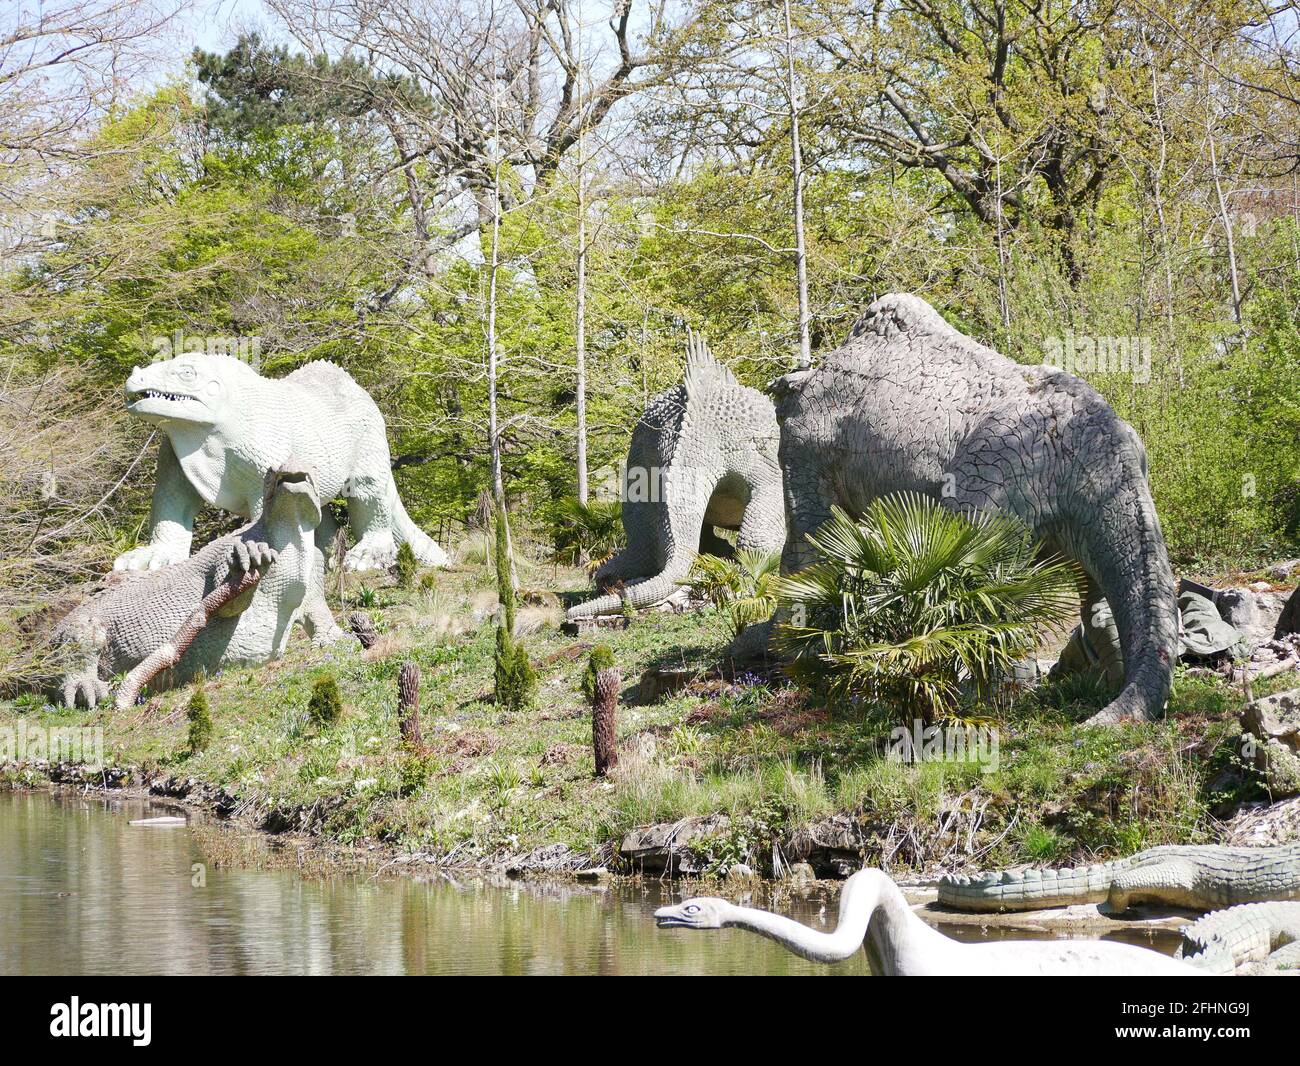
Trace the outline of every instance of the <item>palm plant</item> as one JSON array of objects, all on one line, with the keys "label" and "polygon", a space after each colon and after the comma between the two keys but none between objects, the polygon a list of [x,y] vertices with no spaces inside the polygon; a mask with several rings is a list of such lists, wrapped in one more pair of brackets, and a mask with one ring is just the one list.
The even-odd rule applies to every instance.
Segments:
[{"label": "palm plant", "polygon": [[572,564],[588,560],[597,565],[607,559],[626,542],[621,515],[621,502],[616,500],[591,500],[585,504],[574,498],[566,498],[556,502],[551,508],[550,525],[557,557]]},{"label": "palm plant", "polygon": [[741,549],[730,559],[709,555],[697,555],[687,579],[682,583],[692,586],[697,594],[728,614],[733,631],[737,635],[749,625],[768,619],[776,608],[775,586],[779,573],[780,553],[766,553],[750,549]]},{"label": "palm plant", "polygon": [[776,630],[777,647],[794,656],[793,673],[827,684],[835,697],[862,697],[901,717],[931,721],[959,716],[973,701],[989,693],[1014,662],[1033,651],[1042,630],[1063,624],[1077,609],[1078,567],[1058,557],[1046,558],[1020,522],[1009,516],[961,514],[919,494],[904,493],[874,501],[860,523],[839,508],[809,540],[821,558],[803,570],[777,581],[776,594],[791,619]]}]

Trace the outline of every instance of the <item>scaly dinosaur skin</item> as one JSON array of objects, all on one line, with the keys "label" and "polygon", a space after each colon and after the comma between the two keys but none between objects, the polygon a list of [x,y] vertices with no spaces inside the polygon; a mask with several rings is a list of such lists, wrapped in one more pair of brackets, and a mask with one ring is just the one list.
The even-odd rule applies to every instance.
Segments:
[{"label": "scaly dinosaur skin", "polygon": [[266,571],[252,591],[231,602],[198,634],[177,665],[154,680],[150,687],[155,691],[188,681],[200,671],[214,672],[227,664],[259,664],[282,656],[293,622],[300,618],[317,643],[330,643],[344,637],[324,602],[323,561],[312,536],[321,511],[311,469],[289,460],[282,469],[269,473],[260,518],[232,534],[218,538],[182,562],[149,573],[126,575],[69,614],[55,629],[54,639],[68,658],[60,693],[69,708],[81,701],[91,708],[108,695],[110,678],[131,669],[173,636],[203,598],[234,572],[262,569]]},{"label": "scaly dinosaur skin", "polygon": [[833,503],[857,515],[879,496],[908,490],[930,495],[955,508],[1012,513],[1051,548],[1077,560],[1090,579],[1085,594],[1085,623],[1092,603],[1104,594],[1117,620],[1124,656],[1124,688],[1094,721],[1159,716],[1167,697],[1178,635],[1175,584],[1147,482],[1145,452],[1135,432],[1086,383],[1049,367],[1020,365],[954,330],[924,300],[910,294],[891,294],[872,303],[844,343],[816,369],[795,372],[775,381],[788,525],[781,572],[790,574],[815,560],[806,536],[828,520]]},{"label": "scaly dinosaur skin", "polygon": [[654,397],[633,432],[624,475],[622,518],[628,545],[599,569],[594,578],[602,589],[619,580],[628,583],[619,595],[604,595],[569,609],[569,619],[619,612],[625,600],[634,608],[652,607],[677,591],[698,551],[720,554],[729,546],[713,533],[712,526],[738,531],[737,547],[772,553],[781,550],[785,537],[781,474],[776,458],[779,433],[771,401],[759,391],[742,386],[696,337],[688,348],[684,382]]},{"label": "scaly dinosaur skin", "polygon": [[1022,911],[1104,902],[1117,913],[1141,902],[1205,911],[1256,902],[1300,900],[1300,843],[1263,848],[1230,847],[1214,845],[1156,847],[1116,861],[1064,870],[1042,869],[974,875],[946,875],[938,885],[938,903],[963,911]]},{"label": "scaly dinosaur skin", "polygon": [[1244,967],[1249,967],[1248,972],[1264,972],[1300,968],[1300,902],[1260,902],[1233,907],[1209,914],[1181,930],[1182,942],[1176,956],[1195,966],[1217,974],[1232,974]]},{"label": "scaly dinosaur skin", "polygon": [[[435,567],[446,564],[446,554],[408,517],[393,480],[383,418],[372,398],[343,370],[327,362],[313,362],[280,379],[266,379],[242,361],[223,355],[186,353],[133,371],[126,384],[127,411],[158,426],[167,437],[160,445],[148,544],[120,555],[115,570],[157,569],[185,559],[190,551],[194,518],[204,502],[256,520],[261,513],[264,478],[291,456],[315,469],[321,501],[347,497],[350,523],[358,540],[344,560],[348,570],[365,570],[392,566],[399,544],[408,542],[421,562]],[[325,521],[318,530],[318,544],[328,552],[332,525]]]}]

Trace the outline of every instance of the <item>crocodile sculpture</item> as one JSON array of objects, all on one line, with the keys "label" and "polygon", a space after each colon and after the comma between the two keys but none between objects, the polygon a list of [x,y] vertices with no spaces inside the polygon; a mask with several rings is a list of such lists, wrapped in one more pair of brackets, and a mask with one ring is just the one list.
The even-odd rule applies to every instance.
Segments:
[{"label": "crocodile sculpture", "polygon": [[938,884],[938,903],[962,911],[1019,911],[1062,907],[1084,903],[1106,903],[1112,911],[1121,912],[1138,903],[1153,903],[1203,912],[1253,902],[1300,900],[1300,842],[1272,847],[1254,848],[1207,845],[1154,847],[1124,859],[1070,869],[1034,869],[974,875],[945,875]]},{"label": "crocodile sculpture", "polygon": [[1300,902],[1261,902],[1241,905],[1214,912],[1183,928],[1178,956],[1190,964],[1217,974],[1269,972],[1300,969]]},{"label": "crocodile sculpture", "polygon": [[[246,363],[223,354],[186,353],[132,371],[125,386],[127,411],[162,430],[148,544],[123,553],[113,564],[117,570],[157,569],[185,559],[190,551],[194,518],[204,502],[255,520],[260,514],[265,476],[291,456],[314,467],[321,502],[345,496],[356,543],[345,556],[345,568],[363,570],[392,566],[400,543],[409,543],[419,561],[435,567],[447,563],[445,552],[408,517],[393,480],[383,417],[371,397],[343,369],[326,362],[313,362],[279,379],[266,379]],[[327,518],[317,530],[317,542],[327,552],[334,529]]]},{"label": "crocodile sculpture", "polygon": [[759,391],[744,386],[713,357],[698,334],[689,340],[683,382],[653,398],[633,431],[623,479],[622,518],[628,545],[598,569],[594,579],[601,589],[623,582],[624,588],[569,608],[569,619],[617,613],[627,604],[633,609],[654,606],[676,592],[688,574],[698,551],[725,555],[730,546],[713,532],[714,527],[738,531],[737,548],[776,553],[786,539],[781,474],[777,461],[778,429],[772,402]]},{"label": "crocodile sculpture", "polygon": [[918,296],[892,293],[870,305],[845,342],[815,369],[797,371],[775,381],[788,527],[781,572],[790,573],[813,562],[815,551],[805,539],[829,518],[833,504],[860,515],[876,497],[910,490],[935,497],[952,507],[1013,513],[1048,547],[1076,559],[1087,577],[1083,598],[1085,623],[1103,597],[1114,612],[1124,655],[1124,686],[1095,721],[1158,716],[1165,706],[1177,644],[1176,588],[1147,481],[1145,452],[1137,435],[1088,384],[1050,367],[1020,365],[956,331]]},{"label": "crocodile sculpture", "polygon": [[255,587],[228,604],[194,639],[177,664],[152,682],[155,691],[188,681],[201,671],[213,672],[226,665],[263,663],[282,656],[294,621],[300,619],[317,644],[331,643],[344,637],[324,601],[324,563],[312,534],[320,518],[319,494],[310,467],[290,459],[277,470],[268,473],[259,518],[233,533],[216,539],[182,562],[146,573],[120,575],[115,582],[71,612],[57,625],[52,639],[65,664],[60,692],[67,707],[81,702],[91,708],[108,695],[110,678],[135,667],[172,637],[204,598],[233,573],[266,570]]}]

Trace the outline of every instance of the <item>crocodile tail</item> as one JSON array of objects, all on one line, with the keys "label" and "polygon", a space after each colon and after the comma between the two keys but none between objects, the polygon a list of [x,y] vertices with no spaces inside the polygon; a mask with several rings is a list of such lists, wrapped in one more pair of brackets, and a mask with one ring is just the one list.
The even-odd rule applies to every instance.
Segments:
[{"label": "crocodile tail", "polygon": [[986,873],[971,875],[945,875],[938,884],[938,903],[962,911],[986,912],[1031,910],[1105,901],[1114,875],[1123,863],[1105,863],[1066,869],[1035,869]]}]

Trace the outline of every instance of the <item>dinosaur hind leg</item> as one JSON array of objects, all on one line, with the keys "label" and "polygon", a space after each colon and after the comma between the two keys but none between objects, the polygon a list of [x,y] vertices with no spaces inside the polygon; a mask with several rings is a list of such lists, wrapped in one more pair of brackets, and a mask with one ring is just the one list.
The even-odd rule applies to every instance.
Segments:
[{"label": "dinosaur hind leg", "polygon": [[345,558],[345,569],[357,571],[388,568],[394,564],[399,544],[409,543],[418,561],[429,566],[445,566],[448,561],[446,553],[410,519],[399,497],[390,472],[385,468],[372,475],[353,478],[346,488],[350,524],[358,540]]}]

